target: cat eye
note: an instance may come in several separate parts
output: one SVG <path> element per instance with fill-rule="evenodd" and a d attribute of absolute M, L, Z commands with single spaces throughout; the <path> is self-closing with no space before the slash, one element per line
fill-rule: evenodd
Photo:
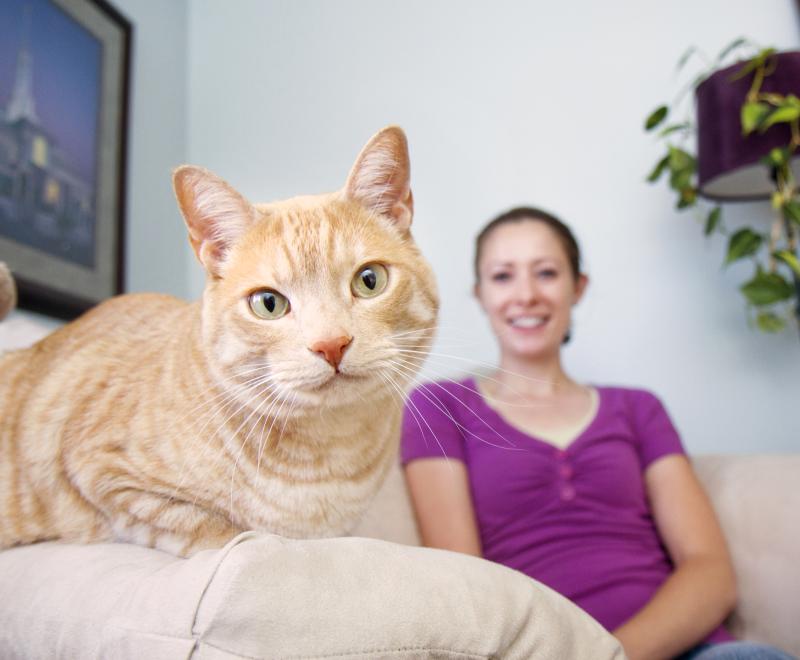
<path fill-rule="evenodd" d="M 278 292 L 267 289 L 263 289 L 251 293 L 248 300 L 251 311 L 259 318 L 267 320 L 274 320 L 282 317 L 288 312 L 290 307 L 288 299 Z"/>
<path fill-rule="evenodd" d="M 385 266 L 377 263 L 372 263 L 361 267 L 352 280 L 351 285 L 353 293 L 357 296 L 363 298 L 370 298 L 378 295 L 385 289 L 388 283 L 388 272 Z"/>

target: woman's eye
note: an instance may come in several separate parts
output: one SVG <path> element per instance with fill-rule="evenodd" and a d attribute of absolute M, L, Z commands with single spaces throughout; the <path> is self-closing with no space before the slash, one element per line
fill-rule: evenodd
<path fill-rule="evenodd" d="M 248 300 L 251 311 L 258 317 L 267 320 L 274 320 L 280 318 L 289 312 L 290 307 L 288 299 L 278 292 L 267 289 L 264 289 L 251 293 Z"/>
<path fill-rule="evenodd" d="M 538 272 L 538 276 L 540 277 L 547 278 L 551 278 L 557 276 L 557 271 L 554 269 L 545 269 L 543 270 Z"/>
<path fill-rule="evenodd" d="M 356 274 L 351 281 L 351 288 L 355 296 L 363 298 L 370 298 L 378 295 L 385 289 L 388 283 L 388 272 L 385 266 L 377 263 L 364 265 Z"/>
<path fill-rule="evenodd" d="M 491 276 L 492 281 L 498 282 L 502 282 L 507 281 L 511 278 L 511 273 L 501 272 L 500 273 L 496 273 Z"/>

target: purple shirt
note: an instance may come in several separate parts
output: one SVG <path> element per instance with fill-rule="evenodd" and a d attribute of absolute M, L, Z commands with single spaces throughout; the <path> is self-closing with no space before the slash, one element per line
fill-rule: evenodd
<path fill-rule="evenodd" d="M 424 457 L 446 457 L 464 462 L 467 468 L 484 557 L 520 571 L 544 583 L 579 605 L 609 630 L 618 627 L 645 605 L 674 568 L 659 536 L 647 500 L 643 471 L 654 461 L 669 454 L 685 454 L 682 443 L 662 404 L 651 392 L 598 386 L 599 404 L 595 418 L 564 451 L 512 427 L 479 395 L 473 378 L 458 382 L 448 381 L 423 385 L 412 393 L 404 414 L 401 451 L 403 464 Z M 705 640 L 713 642 L 733 639 L 721 626 Z"/>

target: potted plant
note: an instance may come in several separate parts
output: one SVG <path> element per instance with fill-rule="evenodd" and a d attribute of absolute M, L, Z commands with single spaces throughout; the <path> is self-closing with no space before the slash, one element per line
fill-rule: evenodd
<path fill-rule="evenodd" d="M 742 37 L 729 45 L 712 61 L 707 59 L 702 71 L 680 92 L 672 106 L 662 105 L 649 114 L 644 125 L 646 131 L 655 133 L 664 151 L 646 179 L 653 184 L 664 177 L 675 194 L 677 209 L 699 208 L 705 236 L 724 235 L 727 241 L 724 265 L 750 258 L 754 264 L 753 276 L 739 287 L 758 328 L 767 332 L 780 332 L 793 320 L 800 323 L 800 262 L 797 251 L 800 234 L 800 190 L 797 179 L 800 143 L 800 53 L 791 52 L 779 53 L 773 48 L 758 48 Z M 769 198 L 774 212 L 771 219 L 759 218 L 751 225 L 731 231 L 725 226 L 721 202 Z M 693 56 L 702 56 L 696 48 L 690 48 L 678 62 L 680 71 Z M 672 119 L 683 109 L 690 91 L 695 102 L 679 121 Z M 725 63 L 746 49 L 751 54 L 745 59 L 729 66 Z"/>

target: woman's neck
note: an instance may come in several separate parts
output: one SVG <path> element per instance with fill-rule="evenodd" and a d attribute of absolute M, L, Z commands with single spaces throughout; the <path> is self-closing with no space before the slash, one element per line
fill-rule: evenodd
<path fill-rule="evenodd" d="M 498 371 L 493 376 L 493 389 L 495 395 L 505 398 L 523 397 L 548 398 L 579 386 L 564 372 L 559 354 L 557 354 L 544 358 L 530 359 L 502 353 Z"/>

